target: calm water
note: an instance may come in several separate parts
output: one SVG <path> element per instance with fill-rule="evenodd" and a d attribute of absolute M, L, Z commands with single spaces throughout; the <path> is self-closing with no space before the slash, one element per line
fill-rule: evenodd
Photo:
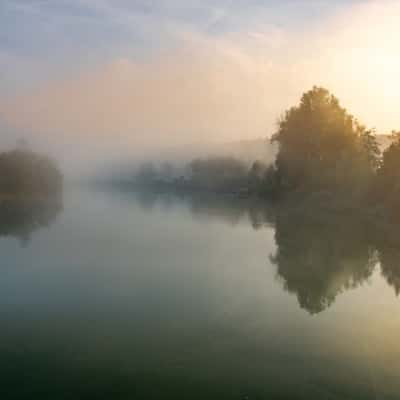
<path fill-rule="evenodd" d="M 400 286 L 400 247 L 390 238 L 380 236 L 372 238 L 365 226 L 346 217 L 337 216 L 328 220 L 311 219 L 289 212 L 274 212 L 238 201 L 199 199 L 192 201 L 73 189 L 65 192 L 63 210 L 14 209 L 1 212 L 0 242 L 1 264 L 0 295 L 0 399 L 99 399 L 400 399 L 400 300 L 396 295 Z"/>

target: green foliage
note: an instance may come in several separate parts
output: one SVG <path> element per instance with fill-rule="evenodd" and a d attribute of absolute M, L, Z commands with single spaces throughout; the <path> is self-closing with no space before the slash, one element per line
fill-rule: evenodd
<path fill-rule="evenodd" d="M 15 151 L 5 152 L 0 154 L 0 194 L 10 196 L 45 196 L 57 194 L 62 190 L 62 175 L 53 161 L 46 157 L 27 150 L 13 150 Z"/>
<path fill-rule="evenodd" d="M 375 187 L 375 199 L 377 199 L 380 205 L 384 208 L 387 215 L 391 218 L 396 217 L 397 220 L 400 216 L 399 210 L 400 202 L 400 132 L 393 132 L 393 142 L 383 153 L 382 161 L 377 174 L 377 181 Z"/>
<path fill-rule="evenodd" d="M 391 145 L 383 152 L 382 163 L 378 173 L 379 177 L 386 186 L 384 190 L 397 190 L 397 186 L 399 185 L 400 181 L 400 133 L 396 132 L 393 132 L 393 141 Z"/>
<path fill-rule="evenodd" d="M 268 166 L 263 163 L 259 161 L 255 161 L 252 165 L 248 173 L 248 186 L 250 191 L 255 192 L 260 192 L 263 186 L 264 182 L 265 176 Z"/>
<path fill-rule="evenodd" d="M 288 110 L 279 122 L 277 132 L 272 139 L 280 144 L 276 162 L 277 177 L 281 191 L 301 190 L 306 191 L 318 190 L 347 191 L 354 188 L 365 189 L 378 166 L 379 150 L 374 136 L 355 120 L 345 109 L 340 106 L 338 99 L 323 88 L 316 87 L 303 94 L 299 105 Z"/>
<path fill-rule="evenodd" d="M 362 148 L 364 150 L 363 154 L 364 154 L 368 163 L 370 171 L 376 172 L 380 168 L 381 164 L 381 153 L 378 142 L 376 136 L 375 131 L 371 130 L 363 130 L 360 136 Z"/>
<path fill-rule="evenodd" d="M 254 195 L 271 198 L 271 199 L 278 196 L 278 189 L 277 173 L 276 169 L 274 165 L 269 165 L 269 166 L 258 161 L 255 161 L 249 171 L 248 178 L 248 184 L 249 192 Z"/>
<path fill-rule="evenodd" d="M 240 190 L 241 186 L 246 186 L 248 170 L 244 163 L 232 157 L 212 157 L 214 158 L 198 159 L 192 161 L 189 166 L 190 172 L 190 178 L 193 186 L 209 190 L 227 191 L 232 190 Z"/>
<path fill-rule="evenodd" d="M 250 166 L 232 157 L 216 157 L 196 159 L 183 168 L 176 168 L 166 162 L 157 169 L 151 163 L 142 166 L 136 177 L 136 183 L 151 183 L 151 187 L 159 187 L 183 190 L 195 190 L 233 193 L 272 198 L 281 198 L 290 193 L 292 197 L 299 198 L 305 195 L 316 198 L 334 208 L 351 208 L 356 204 L 361 208 L 370 207 L 371 214 L 380 214 L 379 208 L 394 211 L 400 209 L 400 133 L 393 132 L 393 142 L 385 151 L 382 156 L 375 131 L 367 129 L 340 105 L 339 100 L 326 89 L 319 87 L 315 87 L 303 94 L 298 105 L 287 110 L 278 123 L 278 129 L 271 140 L 278 143 L 278 153 L 275 163 L 269 166 L 258 159 Z"/>

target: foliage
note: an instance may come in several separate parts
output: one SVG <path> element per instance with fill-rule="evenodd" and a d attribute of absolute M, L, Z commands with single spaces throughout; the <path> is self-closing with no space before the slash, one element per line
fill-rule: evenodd
<path fill-rule="evenodd" d="M 378 138 L 375 131 L 367 128 L 360 123 L 340 105 L 339 100 L 327 90 L 321 87 L 315 87 L 303 94 L 298 105 L 287 110 L 278 123 L 278 129 L 271 140 L 278 143 L 278 153 L 274 164 L 268 165 L 261 160 L 256 160 L 250 165 L 232 157 L 215 157 L 195 159 L 184 167 L 177 167 L 169 163 L 160 163 L 157 168 L 153 163 L 143 164 L 136 175 L 135 182 L 165 189 L 195 190 L 243 194 L 274 199 L 288 197 L 300 198 L 305 195 L 317 198 L 334 206 L 350 208 L 357 204 L 363 209 L 378 214 L 382 209 L 393 213 L 400 208 L 400 133 L 393 132 L 391 145 L 381 154 Z"/>
<path fill-rule="evenodd" d="M 214 157 L 210 158 L 193 160 L 189 165 L 190 175 L 190 179 L 193 185 L 198 188 L 215 191 L 223 191 L 238 190 L 246 184 L 246 179 L 248 171 L 246 165 L 239 160 L 232 157 Z"/>
<path fill-rule="evenodd" d="M 51 159 L 28 150 L 16 150 L 8 152 L 4 152 L 0 154 L 0 195 L 22 195 L 27 196 L 35 195 L 46 196 L 56 194 L 60 192 L 62 188 L 62 175 L 56 165 Z"/>
<path fill-rule="evenodd" d="M 386 214 L 391 218 L 396 217 L 397 220 L 400 216 L 399 212 L 400 200 L 400 133 L 396 132 L 393 132 L 393 142 L 383 153 L 382 161 L 377 173 L 377 181 L 375 187 L 375 195 L 374 197 L 378 204 L 385 209 Z"/>
<path fill-rule="evenodd" d="M 386 192 L 393 191 L 398 191 L 400 183 L 400 133 L 394 132 L 393 135 L 394 140 L 390 146 L 383 152 L 382 163 L 379 169 L 378 174 L 380 181 L 383 185 L 382 189 Z"/>
<path fill-rule="evenodd" d="M 323 88 L 315 87 L 302 95 L 299 105 L 288 110 L 278 123 L 278 131 L 272 138 L 279 143 L 279 150 L 276 161 L 277 177 L 281 191 L 290 191 L 295 190 L 310 191 L 317 190 L 346 191 L 356 187 L 367 186 L 376 169 L 379 157 L 379 150 L 372 134 L 356 121 L 354 117 L 341 107 L 337 98 Z"/>
<path fill-rule="evenodd" d="M 157 173 L 156 168 L 152 162 L 146 162 L 140 166 L 137 172 L 135 177 L 138 182 L 150 182 L 154 181 L 157 177 Z"/>
<path fill-rule="evenodd" d="M 366 156 L 367 160 L 370 170 L 376 172 L 380 168 L 381 164 L 381 153 L 375 132 L 374 130 L 363 130 L 360 137 L 362 146 L 363 146 L 365 156 Z"/>

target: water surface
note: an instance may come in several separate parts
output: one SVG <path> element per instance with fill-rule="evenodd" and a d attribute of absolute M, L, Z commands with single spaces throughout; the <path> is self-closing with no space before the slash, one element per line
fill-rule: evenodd
<path fill-rule="evenodd" d="M 400 399 L 400 304 L 397 294 L 400 286 L 399 247 L 387 238 L 371 236 L 363 224 L 345 217 L 309 219 L 290 212 L 275 213 L 266 207 L 228 199 L 181 199 L 74 189 L 65 192 L 63 209 L 43 217 L 43 211 L 21 211 L 20 219 L 2 218 L 0 233 L 1 270 L 0 291 L 0 398 L 53 399 L 102 398 L 107 399 L 211 399 Z"/>

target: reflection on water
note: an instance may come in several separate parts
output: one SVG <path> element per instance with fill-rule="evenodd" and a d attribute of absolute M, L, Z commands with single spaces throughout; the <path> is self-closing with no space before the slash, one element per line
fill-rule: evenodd
<path fill-rule="evenodd" d="M 273 204 L 269 204 L 259 199 L 249 199 L 225 196 L 211 196 L 178 197 L 171 195 L 159 195 L 151 192 L 135 193 L 143 209 L 150 209 L 157 204 L 162 204 L 168 208 L 177 201 L 187 204 L 192 215 L 197 218 L 210 219 L 217 218 L 234 226 L 244 219 L 248 221 L 255 230 L 262 228 L 274 228 L 276 249 L 269 259 L 276 268 L 277 278 L 282 284 L 285 290 L 296 295 L 300 306 L 311 314 L 319 313 L 331 305 L 339 294 L 366 283 L 378 266 L 389 285 L 394 287 L 397 296 L 400 292 L 400 237 L 395 229 L 383 229 L 372 222 L 350 213 L 329 213 L 302 206 L 298 207 Z"/>
<path fill-rule="evenodd" d="M 324 215 L 305 218 L 294 210 L 280 210 L 275 227 L 275 237 L 277 249 L 271 260 L 277 267 L 277 273 L 283 283 L 285 290 L 296 294 L 300 306 L 311 313 L 318 313 L 331 305 L 339 294 L 346 290 L 357 287 L 365 282 L 372 274 L 377 262 L 377 254 L 364 223 L 348 215 Z"/>
<path fill-rule="evenodd" d="M 233 226 L 234 226 L 244 219 L 248 221 L 255 230 L 268 226 L 272 226 L 275 220 L 276 212 L 276 207 L 272 204 L 265 203 L 262 199 L 241 197 L 225 195 L 200 194 L 193 196 L 188 195 L 182 196 L 171 194 L 160 194 L 149 191 L 138 191 L 124 196 L 128 201 L 134 198 L 144 211 L 151 211 L 156 205 L 160 205 L 166 210 L 179 204 L 188 207 L 192 216 L 198 219 L 210 220 L 215 219 L 221 220 Z"/>
<path fill-rule="evenodd" d="M 0 236 L 11 236 L 19 239 L 22 246 L 27 246 L 33 233 L 41 228 L 47 227 L 54 222 L 57 216 L 62 209 L 62 200 L 59 198 L 44 199 L 28 198 L 6 198 L 0 200 Z"/>
<path fill-rule="evenodd" d="M 396 294 L 399 294 L 400 274 L 399 262 L 400 250 L 400 241 L 395 231 L 381 229 L 370 221 L 368 222 L 350 214 L 314 214 L 306 218 L 295 209 L 280 209 L 277 213 L 275 228 L 276 252 L 271 258 L 272 263 L 277 266 L 277 273 L 287 291 L 296 294 L 300 306 L 312 314 L 320 312 L 330 306 L 335 300 L 338 294 L 366 283 L 375 270 L 379 267 L 388 284 L 394 287 Z"/>
<path fill-rule="evenodd" d="M 386 242 L 387 236 L 382 236 L 378 242 L 379 259 L 381 268 L 382 274 L 385 278 L 388 284 L 393 287 L 397 296 L 399 295 L 400 291 L 400 238 L 397 234 L 394 237 L 398 243 Z"/>
<path fill-rule="evenodd" d="M 0 399 L 93 399 L 331 399 L 394 400 L 400 397 L 400 345 L 398 338 L 400 319 L 398 257 L 400 248 L 396 237 L 352 216 L 305 214 L 293 208 L 266 206 L 255 200 L 232 198 L 178 198 L 171 196 L 138 195 L 71 190 L 66 193 L 63 212 L 53 219 L 57 213 L 37 206 L 19 206 L 19 211 L 1 213 L 2 233 L 20 238 L 25 231 L 34 238 L 25 249 L 1 235 L 2 277 L 0 285 Z M 50 229 L 35 229 L 53 221 Z"/>

